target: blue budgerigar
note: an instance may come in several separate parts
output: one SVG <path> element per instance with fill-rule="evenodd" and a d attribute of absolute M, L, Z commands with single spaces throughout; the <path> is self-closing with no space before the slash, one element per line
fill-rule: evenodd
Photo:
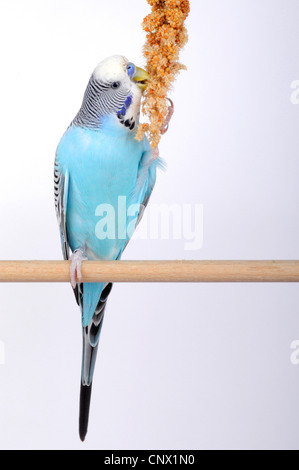
<path fill-rule="evenodd" d="M 149 78 L 147 72 L 137 67 L 122 56 L 113 56 L 101 62 L 96 68 L 91 77 L 86 90 L 81 108 L 61 140 L 57 150 L 55 164 L 55 204 L 60 230 L 63 255 L 65 260 L 71 260 L 71 283 L 82 314 L 83 346 L 79 430 L 80 437 L 83 442 L 87 433 L 92 385 L 94 369 L 107 300 L 112 288 L 112 283 L 82 283 L 81 264 L 83 260 L 119 260 L 132 234 L 135 227 L 141 218 L 155 184 L 157 160 L 152 154 L 148 140 L 144 138 L 140 143 L 135 139 L 137 126 L 139 121 L 141 99 Z M 103 216 L 108 206 L 116 216 L 106 220 L 106 225 L 115 222 L 115 227 L 110 230 L 98 231 L 99 215 Z M 129 207 L 135 208 L 135 213 L 127 211 Z"/>

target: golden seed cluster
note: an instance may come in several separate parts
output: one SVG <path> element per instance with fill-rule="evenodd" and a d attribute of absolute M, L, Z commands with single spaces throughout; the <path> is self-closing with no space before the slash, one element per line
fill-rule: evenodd
<path fill-rule="evenodd" d="M 180 70 L 185 69 L 184 65 L 180 64 L 179 59 L 179 55 L 181 48 L 188 42 L 188 35 L 184 23 L 190 12 L 190 7 L 189 0 L 146 0 L 152 6 L 152 12 L 143 20 L 143 28 L 146 32 L 146 42 L 143 50 L 147 64 L 147 70 L 150 76 L 149 84 L 145 93 L 142 108 L 143 112 L 149 119 L 149 124 L 139 124 L 136 137 L 140 142 L 146 133 L 153 149 L 159 144 L 161 137 L 161 128 L 165 126 L 168 109 L 167 94 Z"/>

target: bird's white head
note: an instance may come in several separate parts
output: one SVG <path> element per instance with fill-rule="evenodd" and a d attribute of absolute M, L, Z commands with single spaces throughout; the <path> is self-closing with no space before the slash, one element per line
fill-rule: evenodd
<path fill-rule="evenodd" d="M 139 116 L 142 93 L 146 88 L 149 77 L 146 71 L 140 68 L 122 56 L 117 55 L 108 58 L 98 64 L 91 77 L 86 91 L 81 109 L 74 121 L 75 124 L 93 128 L 99 128 L 104 117 L 111 115 L 115 115 L 120 125 L 125 127 L 129 130 L 133 130 L 136 126 Z"/>

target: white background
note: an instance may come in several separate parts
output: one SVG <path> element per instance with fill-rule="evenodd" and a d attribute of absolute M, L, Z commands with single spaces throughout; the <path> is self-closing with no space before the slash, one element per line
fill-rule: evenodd
<path fill-rule="evenodd" d="M 299 367 L 291 364 L 291 343 L 299 338 L 299 285 L 222 285 L 116 285 L 109 301 L 95 378 L 89 434 L 84 446 L 78 439 L 78 410 L 81 358 L 81 335 L 80 316 L 69 285 L 0 285 L 0 340 L 5 343 L 5 365 L 0 365 L 0 449 L 130 449 L 299 448 Z M 191 0 L 192 11 L 188 24 L 190 41 L 181 57 L 189 70 L 180 75 L 172 94 L 177 110 L 171 126 L 161 145 L 161 154 L 168 162 L 168 171 L 159 175 L 152 201 L 156 203 L 204 204 L 204 247 L 198 252 L 184 251 L 184 241 L 134 241 L 126 252 L 126 259 L 299 259 L 299 106 L 291 103 L 292 82 L 299 79 L 299 0 Z M 0 0 L 0 97 L 1 161 L 0 184 L 0 259 L 61 259 L 60 244 L 53 203 L 53 162 L 56 147 L 63 133 L 78 110 L 91 72 L 99 61 L 112 54 L 123 54 L 138 65 L 145 65 L 141 53 L 144 37 L 140 23 L 149 9 L 146 1 L 56 0 Z"/>

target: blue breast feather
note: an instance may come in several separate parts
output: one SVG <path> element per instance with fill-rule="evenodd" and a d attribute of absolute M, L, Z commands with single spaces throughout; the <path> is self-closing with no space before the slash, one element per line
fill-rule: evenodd
<path fill-rule="evenodd" d="M 63 174 L 68 170 L 69 176 L 69 188 L 66 219 L 68 242 L 72 251 L 83 248 L 89 259 L 95 259 L 114 260 L 120 258 L 129 238 L 127 231 L 128 225 L 132 226 L 132 220 L 136 220 L 136 215 L 128 218 L 126 211 L 131 204 L 142 204 L 143 200 L 148 198 L 154 186 L 156 175 L 156 165 L 152 162 L 150 147 L 146 138 L 141 142 L 134 140 L 134 134 L 117 124 L 113 119 L 105 121 L 100 131 L 87 129 L 71 126 L 64 135 L 58 147 L 56 160 L 59 172 Z M 83 326 L 87 326 L 92 318 L 103 288 L 104 284 L 84 284 L 83 313 Z M 103 215 L 106 204 L 108 209 L 106 219 L 109 223 L 110 214 L 115 214 L 115 238 L 100 239 L 96 231 L 96 227 L 100 220 L 99 214 Z M 125 203 L 119 207 L 119 197 Z"/>

